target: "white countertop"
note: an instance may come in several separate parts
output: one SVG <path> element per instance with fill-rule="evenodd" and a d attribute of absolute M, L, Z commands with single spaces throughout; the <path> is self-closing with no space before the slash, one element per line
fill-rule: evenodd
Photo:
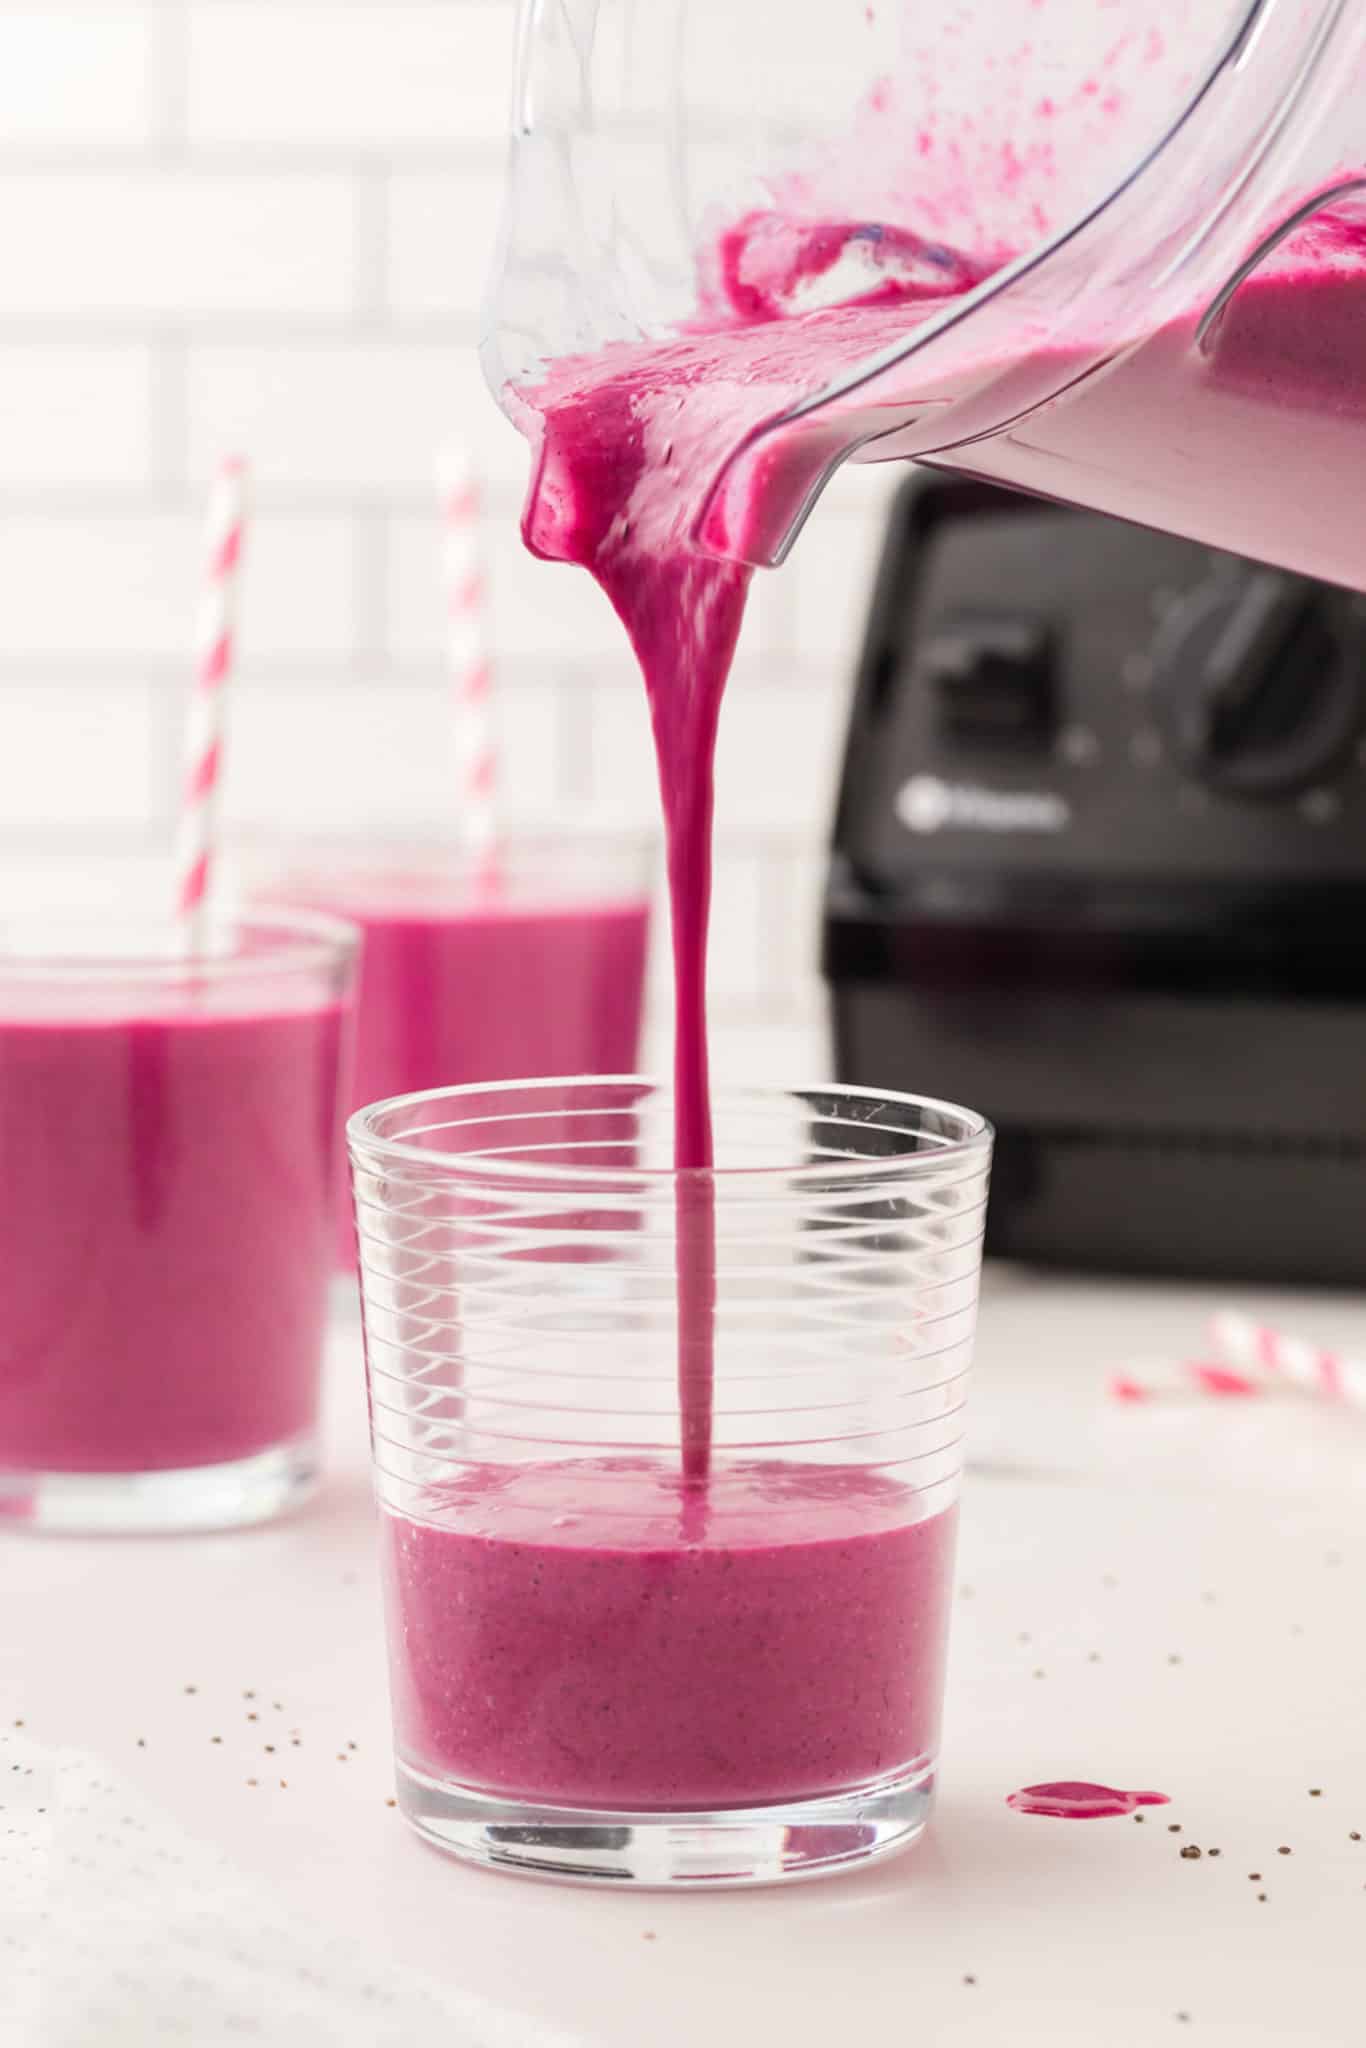
<path fill-rule="evenodd" d="M 983 1316 L 940 1804 L 930 1835 L 906 1856 L 863 1875 L 779 1892 L 676 1897 L 570 1890 L 464 1869 L 417 1842 L 392 1809 L 383 1659 L 371 1536 L 358 1321 L 341 1295 L 332 1340 L 331 1476 L 321 1500 L 294 1523 L 240 1535 L 164 1542 L 4 1537 L 0 1711 L 42 1743 L 96 1752 L 182 1824 L 373 1952 L 573 2028 L 603 2048 L 825 2048 L 840 2035 L 935 2048 L 1037 2043 L 1359 2044 L 1366 2035 L 1366 1841 L 1366 1682 L 1366 1416 L 1279 1399 L 1118 1407 L 1104 1398 L 1109 1373 L 1140 1358 L 1191 1356 L 1216 1296 L 1194 1290 L 1081 1283 L 1005 1269 L 991 1274 Z M 1173 1805 L 1132 1820 L 1071 1825 L 1009 1813 L 1003 1799 L 1015 1786 L 1069 1776 L 1170 1792 Z M 1366 1300 L 1255 1295 L 1242 1306 L 1366 1355 Z"/>

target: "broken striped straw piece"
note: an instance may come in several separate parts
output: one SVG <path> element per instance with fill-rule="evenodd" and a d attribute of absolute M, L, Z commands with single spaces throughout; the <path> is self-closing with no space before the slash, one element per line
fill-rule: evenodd
<path fill-rule="evenodd" d="M 1185 1397 L 1239 1398 L 1260 1395 L 1265 1389 L 1263 1383 L 1218 1362 L 1189 1360 L 1174 1366 L 1160 1366 L 1139 1376 L 1128 1373 L 1117 1375 L 1109 1382 L 1109 1397 L 1118 1403 L 1135 1404 Z"/>
<path fill-rule="evenodd" d="M 1134 1404 L 1198 1395 L 1219 1398 L 1258 1396 L 1284 1388 L 1366 1410 L 1366 1363 L 1284 1332 L 1233 1310 L 1217 1314 L 1208 1326 L 1214 1357 L 1126 1372 L 1110 1380 L 1109 1397 L 1119 1403 Z"/>
<path fill-rule="evenodd" d="M 1215 1315 L 1209 1328 L 1218 1353 L 1231 1367 L 1255 1375 L 1272 1384 L 1279 1383 L 1347 1405 L 1366 1408 L 1366 1364 L 1231 1310 Z"/>
<path fill-rule="evenodd" d="M 238 456 L 221 463 L 210 492 L 195 650 L 195 666 L 187 712 L 184 768 L 175 863 L 175 907 L 191 952 L 202 947 L 217 843 L 217 825 L 222 778 L 225 695 L 234 665 L 237 604 L 245 529 L 245 462 Z"/>

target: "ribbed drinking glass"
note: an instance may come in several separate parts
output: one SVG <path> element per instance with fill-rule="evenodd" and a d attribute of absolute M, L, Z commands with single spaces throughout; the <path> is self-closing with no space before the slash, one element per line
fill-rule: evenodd
<path fill-rule="evenodd" d="M 718 1094 L 716 1171 L 673 1171 L 671 1095 L 645 1080 L 577 1080 L 443 1090 L 369 1107 L 350 1122 L 401 1806 L 420 1833 L 466 1858 L 547 1875 L 675 1886 L 754 1882 L 848 1867 L 911 1842 L 928 1819 L 936 1769 L 967 1379 L 974 1330 L 992 1134 L 979 1115 L 936 1102 L 842 1088 Z"/>

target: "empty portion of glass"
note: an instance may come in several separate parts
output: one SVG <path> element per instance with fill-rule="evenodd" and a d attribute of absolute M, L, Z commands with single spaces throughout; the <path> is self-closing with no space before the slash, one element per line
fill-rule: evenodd
<path fill-rule="evenodd" d="M 331 919 L 267 916 L 215 923 L 194 958 L 170 918 L 37 915 L 0 921 L 0 1366 L 0 1516 L 20 1527 L 118 1531 L 225 1527 L 268 1518 L 301 1497 L 315 1478 L 317 1416 L 354 933 Z"/>
<path fill-rule="evenodd" d="M 945 1105 L 847 1090 L 719 1094 L 714 1185 L 717 1231 L 713 1445 L 709 1480 L 683 1483 L 677 1381 L 677 1194 L 670 1095 L 646 1081 L 570 1081 L 442 1091 L 364 1110 L 350 1124 L 402 1807 L 421 1832 L 460 1855 L 545 1875 L 659 1884 L 749 1883 L 842 1868 L 912 1841 L 928 1818 L 937 1754 L 965 1389 L 975 1317 L 991 1136 L 980 1118 Z"/>

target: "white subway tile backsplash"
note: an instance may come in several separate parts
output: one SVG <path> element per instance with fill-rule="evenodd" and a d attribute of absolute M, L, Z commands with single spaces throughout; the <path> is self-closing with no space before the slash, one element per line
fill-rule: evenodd
<path fill-rule="evenodd" d="M 645 693 L 638 678 L 625 677 L 621 682 L 568 685 L 569 716 L 581 730 L 587 724 L 588 795 L 593 802 L 619 802 L 641 796 L 655 801 L 656 773 Z"/>
<path fill-rule="evenodd" d="M 438 171 L 393 171 L 388 179 L 386 300 L 393 317 L 400 322 L 446 319 L 472 320 L 479 312 L 491 269 L 504 187 L 503 169 L 500 157 L 484 168 Z"/>
<path fill-rule="evenodd" d="M 344 174 L 186 172 L 183 168 L 95 172 L 60 170 L 6 174 L 0 157 L 0 318 L 39 322 L 61 315 L 141 322 L 258 314 L 340 319 L 356 298 L 354 192 Z"/>
<path fill-rule="evenodd" d="M 511 71 L 512 0 L 0 0 L 0 731 L 0 880 L 24 844 L 74 850 L 165 836 L 176 797 L 180 728 L 200 570 L 202 485 L 221 454 L 239 447 L 252 461 L 253 495 L 228 743 L 228 814 L 242 824 L 312 826 L 449 822 L 458 796 L 444 667 L 434 457 L 445 439 L 462 436 L 488 490 L 487 545 L 505 803 L 518 819 L 555 817 L 576 800 L 653 824 L 658 800 L 644 694 L 621 629 L 585 574 L 526 558 L 516 531 L 528 453 L 487 392 L 473 343 L 500 210 Z M 861 470 L 840 477 L 783 572 L 758 575 L 721 732 L 712 987 L 720 1078 L 768 1080 L 823 1072 L 813 961 L 823 855 L 852 661 L 889 494 L 901 474 Z M 668 954 L 660 921 L 652 1043 L 662 1056 Z"/>
<path fill-rule="evenodd" d="M 357 637 L 355 617 L 354 538 L 350 521 L 340 516 L 285 517 L 272 515 L 252 518 L 248 531 L 239 608 L 239 641 L 242 664 L 306 655 L 339 662 L 354 651 Z"/>
<path fill-rule="evenodd" d="M 550 819 L 565 799 L 562 734 L 564 711 L 564 691 L 552 681 L 532 680 L 499 690 L 495 703 L 495 735 L 499 753 L 500 800 L 509 818 Z M 439 813 L 445 815 L 446 799 L 443 795 Z M 443 774 L 443 792 L 450 786 Z"/>
<path fill-rule="evenodd" d="M 27 487 L 143 485 L 151 473 L 151 404 L 152 350 L 143 343 L 99 345 L 78 340 L 36 345 L 0 341 L 0 489 L 9 494 Z M 3 646 L 4 622 L 0 616 L 0 642 Z"/>
<path fill-rule="evenodd" d="M 845 720 L 845 692 L 833 686 L 809 686 L 793 680 L 759 681 L 746 671 L 733 680 L 723 705 L 717 752 L 717 810 L 727 829 L 800 835 L 827 827 L 831 815 Z"/>
<path fill-rule="evenodd" d="M 0 10 L 0 147 L 135 145 L 145 142 L 152 128 L 153 39 L 156 32 L 156 7 L 113 4 L 71 5 L 59 0 L 43 0 L 43 4 L 7 5 Z"/>
<path fill-rule="evenodd" d="M 492 645 L 501 657 L 563 663 L 565 656 L 628 665 L 624 635 L 609 604 L 582 568 L 538 562 L 522 545 L 515 518 L 493 515 L 484 522 L 484 547 L 489 589 L 489 628 Z M 389 609 L 392 653 L 407 659 L 440 657 L 444 642 L 439 550 L 440 526 L 434 510 L 429 517 L 393 521 L 390 540 Z"/>
<path fill-rule="evenodd" d="M 790 844 L 774 879 L 773 893 L 776 898 L 775 918 L 781 932 L 781 947 L 775 954 L 775 987 L 790 990 L 814 988 L 818 982 L 824 899 L 828 876 L 828 858 L 825 845 L 814 841 L 808 845 Z"/>
<path fill-rule="evenodd" d="M 427 517 L 390 519 L 385 542 L 385 612 L 388 632 L 387 653 L 402 660 L 436 660 L 443 647 L 443 623 L 438 524 L 434 509 Z"/>
<path fill-rule="evenodd" d="M 790 661 L 792 652 L 792 584 L 790 574 L 785 571 L 759 570 L 752 576 L 738 660 L 748 662 L 755 657 L 770 664 L 774 672 L 781 673 Z"/>
<path fill-rule="evenodd" d="M 112 657 L 115 661 L 188 652 L 191 646 L 196 595 L 193 525 L 189 517 L 149 516 L 104 520 L 59 514 L 9 515 L 0 520 L 0 586 L 5 589 L 4 648 L 6 657 Z"/>
<path fill-rule="evenodd" d="M 582 667 L 634 676 L 635 662 L 620 620 L 586 569 L 564 561 L 540 561 L 524 549 L 515 519 L 489 523 L 489 622 L 496 646 L 513 655 L 536 655 L 545 662 L 562 662 L 568 654 Z"/>
<path fill-rule="evenodd" d="M 837 664 L 841 673 L 851 669 L 860 643 L 884 537 L 891 496 L 904 471 L 890 465 L 882 471 L 846 472 L 837 478 L 798 541 L 783 573 L 790 581 L 793 606 L 794 656 L 799 665 L 828 672 Z"/>
<path fill-rule="evenodd" d="M 526 446 L 489 398 L 473 348 L 461 345 L 392 341 L 309 344 L 282 340 L 272 344 L 191 344 L 188 361 L 188 439 L 191 473 L 204 478 L 225 444 L 248 449 L 261 485 L 328 487 L 371 493 L 433 491 L 436 450 L 452 433 L 464 436 L 484 477 L 516 490 L 525 478 Z"/>
<path fill-rule="evenodd" d="M 287 681 L 244 684 L 233 698 L 225 807 L 233 824 L 296 830 L 375 827 L 390 830 L 449 822 L 458 815 L 458 789 L 448 695 L 439 685 L 396 684 L 377 676 L 369 684 L 328 686 Z M 553 685 L 532 684 L 499 693 L 498 720 L 504 797 L 510 812 L 522 817 L 547 816 L 559 802 L 558 692 Z"/>
<path fill-rule="evenodd" d="M 321 7 L 292 0 L 188 0 L 189 130 L 194 142 L 269 143 L 286 147 L 403 148 L 497 139 L 506 133 L 511 97 L 514 10 L 509 0 L 453 0 L 450 5 L 408 4 L 408 0 L 372 0 Z"/>
<path fill-rule="evenodd" d="M 168 821 L 161 820 L 148 832 L 145 819 L 103 821 L 83 847 L 69 830 L 61 837 L 0 838 L 0 913 L 31 913 L 36 910 L 71 914 L 147 912 L 165 914 L 170 866 Z"/>
<path fill-rule="evenodd" d="M 844 735 L 845 706 L 842 691 L 788 682 L 759 682 L 747 667 L 733 678 L 723 705 L 717 755 L 717 817 L 720 836 L 731 839 L 819 843 L 829 831 Z M 620 680 L 567 685 L 571 716 L 588 722 L 588 782 L 593 800 L 607 802 L 626 794 L 653 791 L 655 771 L 644 689 L 637 678 L 625 674 Z"/>
<path fill-rule="evenodd" d="M 490 593 L 490 628 L 495 648 L 502 656 L 572 663 L 579 669 L 592 668 L 596 680 L 625 680 L 637 673 L 623 630 L 608 600 L 580 566 L 541 562 L 523 547 L 517 516 L 497 505 L 485 510 L 483 541 Z M 438 555 L 439 529 L 434 515 L 394 519 L 390 530 L 388 596 L 392 653 L 403 659 L 437 658 L 443 648 L 443 618 Z M 737 675 L 748 675 L 771 654 L 785 632 L 784 614 L 774 602 L 773 577 L 755 583 L 737 658 Z"/>
<path fill-rule="evenodd" d="M 133 512 L 116 518 L 47 513 L 0 515 L 0 663 L 19 657 L 83 660 L 98 655 L 126 665 L 130 659 L 165 658 L 189 663 L 200 577 L 201 509 L 197 504 L 177 514 Z M 241 644 L 244 658 L 306 654 L 341 659 L 352 649 L 350 529 L 344 518 L 270 518 L 253 520 L 244 557 L 241 610 Z"/>
<path fill-rule="evenodd" d="M 765 887 L 767 856 L 760 851 L 730 846 L 723 840 L 716 849 L 707 987 L 719 1002 L 757 1004 L 770 992 L 770 952 L 775 939 L 768 919 Z"/>
<path fill-rule="evenodd" d="M 0 835 L 34 829 L 46 833 L 65 828 L 75 835 L 111 826 L 138 826 L 164 809 L 167 795 L 159 779 L 159 694 L 146 682 L 109 682 L 92 675 L 92 680 L 72 683 L 7 683 L 0 687 L 0 715 L 5 720 L 6 740 L 0 751 Z"/>

